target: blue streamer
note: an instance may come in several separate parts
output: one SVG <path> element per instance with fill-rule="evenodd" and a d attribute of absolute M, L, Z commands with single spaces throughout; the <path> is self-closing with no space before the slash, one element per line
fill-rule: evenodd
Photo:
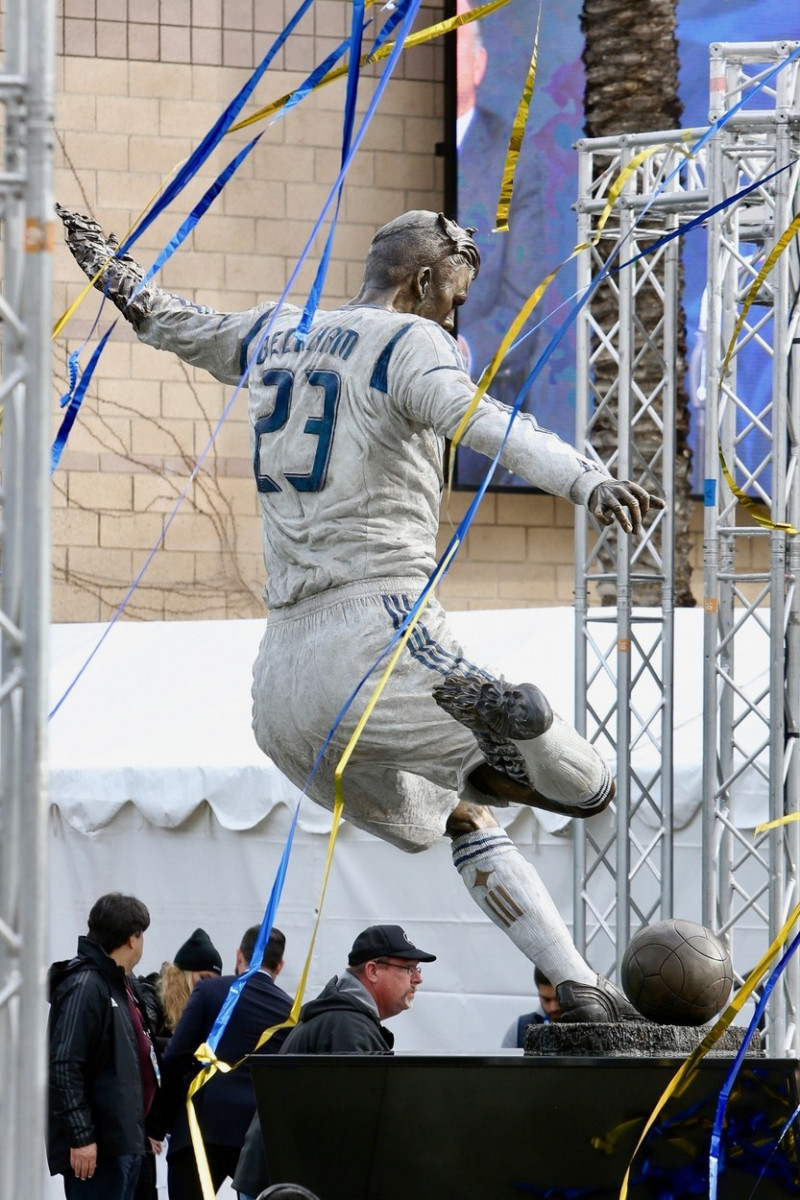
<path fill-rule="evenodd" d="M 270 333 L 277 315 L 290 293 L 323 224 L 327 213 L 337 194 L 341 184 L 360 145 L 373 115 L 388 83 L 402 49 L 408 29 L 413 22 L 422 0 L 410 0 L 405 31 L 397 41 L 389 58 L 348 153 L 294 268 L 268 320 L 261 331 L 250 358 L 255 359 Z M 247 375 L 246 369 L 234 395 L 240 390 Z"/>
<path fill-rule="evenodd" d="M 70 432 L 79 412 L 98 362 L 110 335 L 116 325 L 115 320 L 102 338 L 95 349 L 85 371 L 75 387 L 75 381 L 77 377 L 77 360 L 73 363 L 73 356 L 70 356 L 70 371 L 71 393 L 61 399 L 62 406 L 69 400 L 67 409 L 51 448 L 51 475 L 56 470 Z"/>
<path fill-rule="evenodd" d="M 800 45 L 797 49 L 780 62 L 750 88 L 744 91 L 740 99 L 736 104 L 713 123 L 691 148 L 690 155 L 694 156 L 714 135 L 718 131 L 755 96 L 769 84 L 776 76 L 782 70 L 800 55 Z M 678 163 L 662 182 L 655 195 L 660 193 L 682 168 L 682 164 Z"/>
<path fill-rule="evenodd" d="M 195 227 L 213 201 L 249 154 L 263 134 L 257 134 L 231 161 L 207 191 L 164 248 L 135 289 L 132 299 L 140 292 L 176 251 Z M 60 427 L 51 451 L 51 476 L 57 467 L 93 374 L 110 334 L 117 322 L 113 323 L 94 352 L 87 368 L 88 374 L 78 382 L 78 361 L 80 350 L 74 352 L 69 356 L 68 367 L 69 390 L 59 399 L 62 408 L 70 401 L 70 407 Z"/>
<path fill-rule="evenodd" d="M 405 19 L 406 14 L 409 3 L 409 0 L 402 0 L 390 14 L 376 37 L 368 56 L 371 60 L 375 55 L 388 40 L 391 35 L 398 24 Z"/>
<path fill-rule="evenodd" d="M 131 248 L 141 235 L 180 193 L 215 149 L 236 119 L 277 53 L 314 0 L 304 0 L 300 6 L 240 91 L 228 105 L 180 170 L 120 247 L 118 254 L 123 254 Z"/>
<path fill-rule="evenodd" d="M 352 140 L 358 89 L 363 28 L 364 0 L 354 0 L 350 45 L 346 99 L 344 112 L 341 162 L 342 166 L 346 163 Z M 310 293 L 297 327 L 296 336 L 301 343 L 305 340 L 318 305 L 327 274 L 340 207 L 344 180 L 342 175 L 336 194 L 336 202 L 327 239 Z"/>
<path fill-rule="evenodd" d="M 769 174 L 758 178 L 755 182 L 702 213 L 679 228 L 670 232 L 633 257 L 616 266 L 611 274 L 615 274 L 643 258 L 653 254 L 675 238 L 681 236 L 706 223 L 710 217 L 730 206 L 754 191 L 759 189 L 785 171 L 795 166 L 798 160 L 793 158 L 789 163 Z"/>
<path fill-rule="evenodd" d="M 227 165 L 180 226 L 143 277 L 133 294 L 132 299 L 138 294 L 161 269 L 183 243 L 213 202 L 242 164 L 263 135 L 262 131 L 242 148 Z"/>
<path fill-rule="evenodd" d="M 176 176 L 120 247 L 117 255 L 124 254 L 191 180 L 225 135 L 254 90 L 274 57 L 314 0 L 303 0 L 301 5 L 244 86 L 223 112 Z M 51 450 L 51 475 L 57 466 L 89 383 L 75 391 L 76 381 L 72 368 L 78 365 L 70 360 L 70 385 L 68 394 L 61 398 L 61 407 L 65 405 L 69 396 L 79 397 L 77 404 L 72 403 Z M 234 161 L 238 164 L 227 176 L 216 192 L 213 185 L 193 213 L 207 201 L 195 221 L 196 222 L 258 140 L 259 134 Z M 174 246 L 162 261 L 167 260 L 189 233 L 193 225 L 180 236 L 185 227 L 186 222 L 173 238 Z M 149 280 L 158 268 L 154 263 L 145 278 Z M 99 355 L 96 351 L 92 359 L 92 372 L 96 366 Z M 107 335 L 99 347 L 100 353 L 105 348 Z M 144 280 L 135 291 L 144 286 Z"/>
<path fill-rule="evenodd" d="M 360 145 L 369 123 L 392 73 L 404 45 L 405 39 L 420 7 L 421 0 L 411 0 L 404 18 L 401 32 L 396 41 L 383 73 L 380 78 L 375 92 L 350 149 L 344 157 L 342 166 L 324 207 L 315 225 L 306 247 L 306 253 L 321 226 L 334 197 L 338 195 L 352 160 Z M 316 281 L 306 305 L 301 323 L 305 323 L 306 330 L 310 326 L 316 306 Z"/>
<path fill-rule="evenodd" d="M 318 65 L 302 84 L 294 90 L 284 105 L 276 114 L 273 120 L 277 121 L 281 119 L 294 107 L 313 91 L 344 54 L 351 45 L 351 38 L 348 37 Z M 371 22 L 367 21 L 362 25 L 365 30 Z"/>
<path fill-rule="evenodd" d="M 79 360 L 82 347 L 77 349 L 69 355 L 67 367 L 68 383 L 67 391 L 59 398 L 59 406 L 63 409 L 73 396 L 78 379 L 79 371 Z"/>
<path fill-rule="evenodd" d="M 232 984 L 206 1041 L 212 1050 L 216 1052 L 219 1042 L 246 983 L 250 977 L 260 969 L 265 951 L 278 909 L 285 881 L 300 808 L 300 801 L 298 801 L 267 905 L 251 959 L 248 971 L 237 977 Z"/>
<path fill-rule="evenodd" d="M 740 1070 L 748 1047 L 763 1015 L 769 997 L 785 968 L 800 944 L 800 933 L 798 933 L 768 978 L 749 1024 L 742 1044 L 738 1051 L 719 1096 L 712 1132 L 709 1157 L 709 1200 L 716 1200 L 719 1168 L 720 1150 L 722 1139 L 722 1128 L 726 1108 L 731 1090 Z"/>
<path fill-rule="evenodd" d="M 284 105 L 274 117 L 274 121 L 281 119 L 319 84 L 344 54 L 352 43 L 349 36 L 333 51 L 326 58 L 291 95 Z M 370 60 L 385 43 L 398 24 L 404 19 L 409 0 L 403 0 L 390 15 L 377 35 L 368 56 Z M 373 20 L 362 20 L 362 33 L 366 31 Z M 360 62 L 361 53 L 359 48 L 358 58 Z"/>

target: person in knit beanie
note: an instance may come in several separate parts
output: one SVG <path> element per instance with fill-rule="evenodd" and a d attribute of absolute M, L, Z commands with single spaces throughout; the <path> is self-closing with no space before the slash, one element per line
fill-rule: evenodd
<path fill-rule="evenodd" d="M 218 976 L 222 974 L 222 959 L 206 931 L 198 927 L 178 950 L 172 963 L 163 963 L 158 984 L 158 989 L 164 1013 L 164 1024 L 168 1035 L 172 1033 L 188 1001 L 191 992 L 199 979 Z"/>
<path fill-rule="evenodd" d="M 175 965 L 202 978 L 221 975 L 222 971 L 222 959 L 206 931 L 201 928 L 197 928 L 178 950 L 173 960 Z"/>

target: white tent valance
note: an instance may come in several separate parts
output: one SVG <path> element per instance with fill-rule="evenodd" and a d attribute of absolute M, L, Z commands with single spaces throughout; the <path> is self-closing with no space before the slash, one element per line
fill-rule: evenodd
<path fill-rule="evenodd" d="M 251 667 L 265 625 L 260 620 L 118 623 L 109 631 L 101 624 L 54 626 L 51 643 L 51 707 L 72 687 L 49 722 L 50 798 L 74 829 L 88 833 L 109 823 L 125 803 L 133 803 L 153 826 L 174 828 L 206 801 L 224 829 L 251 829 L 279 805 L 295 805 L 299 792 L 257 748 L 250 726 Z M 573 717 L 574 611 L 566 608 L 451 613 L 452 625 L 473 659 L 516 680 L 528 679 L 540 683 L 557 711 Z M 676 612 L 675 814 L 678 827 L 690 821 L 702 801 L 702 716 L 703 614 L 696 609 Z M 737 782 L 740 825 L 767 818 L 766 782 L 751 769 Z M 311 832 L 328 829 L 328 815 L 308 801 L 301 810 L 301 826 Z M 656 768 L 659 748 L 642 744 L 636 750 L 637 769 Z M 758 647 L 743 656 L 754 674 L 767 674 L 767 665 Z M 543 826 L 553 831 L 564 823 L 542 813 Z"/>

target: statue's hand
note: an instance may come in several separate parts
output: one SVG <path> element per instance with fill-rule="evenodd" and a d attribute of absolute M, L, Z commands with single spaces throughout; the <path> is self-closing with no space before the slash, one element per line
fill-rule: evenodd
<path fill-rule="evenodd" d="M 640 533 L 642 528 L 642 519 L 650 509 L 665 509 L 665 502 L 662 498 L 652 495 L 639 485 L 627 480 L 609 480 L 595 487 L 589 498 L 588 507 L 594 517 L 603 525 L 609 526 L 616 520 L 626 533 Z"/>
<path fill-rule="evenodd" d="M 67 209 L 56 203 L 55 208 L 65 227 L 65 241 L 77 263 L 98 290 L 106 294 L 133 326 L 137 327 L 149 314 L 153 293 L 145 287 L 132 298 L 144 275 L 142 267 L 128 254 L 119 254 L 119 242 L 113 234 L 105 235 L 97 222 L 90 218 Z"/>

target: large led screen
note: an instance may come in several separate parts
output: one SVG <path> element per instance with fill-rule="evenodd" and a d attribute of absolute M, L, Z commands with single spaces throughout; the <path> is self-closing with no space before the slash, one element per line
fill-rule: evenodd
<path fill-rule="evenodd" d="M 455 73 L 455 192 L 459 223 L 477 228 L 483 268 L 459 317 L 459 335 L 473 379 L 487 366 L 514 316 L 539 282 L 569 256 L 576 242 L 577 154 L 572 145 L 583 136 L 584 73 L 582 63 L 581 0 L 543 0 L 535 87 L 517 169 L 508 233 L 493 232 L 509 136 L 529 66 L 540 7 L 539 0 L 511 0 L 505 7 L 458 31 Z M 800 15 L 780 0 L 686 0 L 677 5 L 683 127 L 704 126 L 708 121 L 709 44 L 713 42 L 800 40 Z M 539 357 L 557 333 L 575 304 L 576 273 L 574 264 L 566 264 L 550 286 L 520 343 L 506 356 L 489 394 L 512 405 Z M 569 325 L 522 403 L 540 424 L 575 442 L 575 323 Z M 694 365 L 686 377 L 693 411 L 692 434 L 694 491 L 702 492 L 702 393 L 696 392 L 704 339 L 702 307 L 706 257 L 705 232 L 699 228 L 684 239 L 686 278 L 684 298 L 689 352 Z M 489 461 L 465 447 L 456 454 L 455 479 L 458 486 L 474 487 L 484 479 Z M 768 405 L 770 378 L 762 362 L 753 368 L 752 391 Z M 491 485 L 496 488 L 525 487 L 524 482 L 498 467 Z M 760 454 L 753 440 L 752 454 Z"/>

